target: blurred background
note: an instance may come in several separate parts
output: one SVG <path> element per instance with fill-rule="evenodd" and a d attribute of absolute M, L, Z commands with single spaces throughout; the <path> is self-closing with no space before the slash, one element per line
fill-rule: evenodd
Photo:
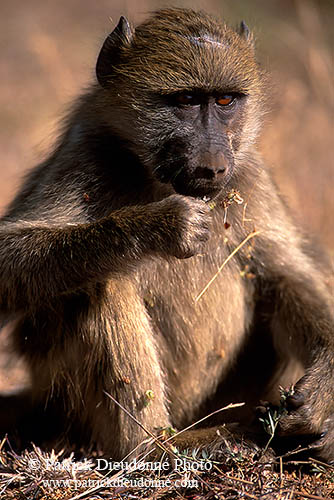
<path fill-rule="evenodd" d="M 106 35 L 112 30 L 121 14 L 126 15 L 132 23 L 139 23 L 151 11 L 163 6 L 171 5 L 205 9 L 224 19 L 234 27 L 244 19 L 256 36 L 259 61 L 270 73 L 270 109 L 265 120 L 263 135 L 259 146 L 273 171 L 282 192 L 307 233 L 315 234 L 334 259 L 334 227 L 333 220 L 334 206 L 333 89 L 331 51 L 333 36 L 334 2 L 301 0 L 217 0 L 174 0 L 161 2 L 157 0 L 57 0 L 57 2 L 36 0 L 1 0 L 0 33 L 0 70 L 1 80 L 0 103 L 0 149 L 1 153 L 0 214 L 21 182 L 22 174 L 45 156 L 56 136 L 60 119 L 68 103 L 94 79 L 94 66 L 98 51 Z"/>

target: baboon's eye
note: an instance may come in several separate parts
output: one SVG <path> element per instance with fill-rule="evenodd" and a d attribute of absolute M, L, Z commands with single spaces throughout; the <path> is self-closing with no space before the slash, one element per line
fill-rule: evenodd
<path fill-rule="evenodd" d="M 216 103 L 221 106 L 229 106 L 235 100 L 235 96 L 231 94 L 223 94 L 225 95 L 218 96 L 216 99 Z"/>
<path fill-rule="evenodd" d="M 197 105 L 200 103 L 200 99 L 198 95 L 189 93 L 180 93 L 182 94 L 178 94 L 174 97 L 176 105 Z"/>

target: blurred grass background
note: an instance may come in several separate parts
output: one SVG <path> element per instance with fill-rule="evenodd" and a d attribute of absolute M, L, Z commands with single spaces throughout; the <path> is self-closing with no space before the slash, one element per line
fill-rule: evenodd
<path fill-rule="evenodd" d="M 141 0 L 60 0 L 56 2 L 36 0 L 1 0 L 0 33 L 0 71 L 1 79 L 0 102 L 0 149 L 1 153 L 0 214 L 19 185 L 23 173 L 45 155 L 57 134 L 59 121 L 67 105 L 94 77 L 94 66 L 98 51 L 106 35 L 112 30 L 120 15 L 125 15 L 134 23 L 140 22 L 151 11 L 163 6 L 181 6 L 207 10 L 222 18 L 235 27 L 243 18 L 256 35 L 259 61 L 270 73 L 271 96 L 269 100 L 270 110 L 265 121 L 263 135 L 259 146 L 272 169 L 283 194 L 308 233 L 315 234 L 334 258 L 334 201 L 333 73 L 332 54 L 334 1 L 286 0 L 209 0 L 205 2 L 184 0 L 163 1 Z"/>

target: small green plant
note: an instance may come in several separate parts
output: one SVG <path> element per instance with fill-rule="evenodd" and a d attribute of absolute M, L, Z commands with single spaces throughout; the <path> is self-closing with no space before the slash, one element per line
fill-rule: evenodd
<path fill-rule="evenodd" d="M 150 403 L 154 401 L 155 397 L 154 391 L 152 390 L 147 390 L 145 393 L 145 407 L 149 406 Z"/>
<path fill-rule="evenodd" d="M 288 389 L 280 388 L 280 402 L 279 406 L 273 406 L 269 404 L 266 408 L 266 411 L 263 416 L 259 420 L 262 424 L 266 433 L 269 434 L 270 437 L 263 451 L 265 453 L 275 435 L 278 424 L 281 418 L 287 413 L 287 409 L 286 402 L 288 397 L 294 395 L 294 386 L 292 386 Z"/>

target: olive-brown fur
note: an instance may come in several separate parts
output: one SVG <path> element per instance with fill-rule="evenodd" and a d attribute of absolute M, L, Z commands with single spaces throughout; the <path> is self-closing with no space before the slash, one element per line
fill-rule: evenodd
<path fill-rule="evenodd" d="M 169 426 L 181 428 L 207 412 L 231 402 L 246 402 L 246 406 L 220 415 L 221 420 L 248 424 L 253 417 L 253 408 L 262 398 L 277 402 L 279 385 L 297 383 L 296 391 L 302 395 L 302 404 L 293 406 L 281 422 L 281 432 L 287 435 L 323 435 L 317 444 L 320 458 L 334 461 L 334 331 L 333 306 L 321 266 L 306 253 L 304 242 L 254 146 L 262 119 L 264 77 L 254 56 L 254 42 L 244 27 L 236 32 L 202 12 L 165 8 L 133 31 L 123 20 L 102 50 L 97 67 L 98 82 L 78 100 L 66 121 L 64 131 L 52 155 L 30 173 L 0 223 L 0 311 L 12 329 L 16 351 L 25 358 L 31 372 L 31 408 L 54 409 L 66 416 L 58 437 L 66 435 L 78 446 L 84 444 L 100 448 L 114 459 L 122 458 L 143 440 L 146 434 L 104 394 L 108 392 L 150 431 Z M 201 298 L 195 299 L 223 262 L 254 228 L 258 233 L 231 258 Z M 228 228 L 225 223 L 223 200 L 236 188 L 244 200 L 243 206 L 231 202 L 227 210 Z M 198 108 L 174 104 L 181 94 L 199 100 Z M 232 95 L 234 108 L 219 109 L 217 99 L 221 95 Z M 224 164 L 218 177 L 214 157 Z M 212 209 L 206 198 L 216 200 Z M 154 399 L 148 399 L 147 391 L 153 391 Z"/>

